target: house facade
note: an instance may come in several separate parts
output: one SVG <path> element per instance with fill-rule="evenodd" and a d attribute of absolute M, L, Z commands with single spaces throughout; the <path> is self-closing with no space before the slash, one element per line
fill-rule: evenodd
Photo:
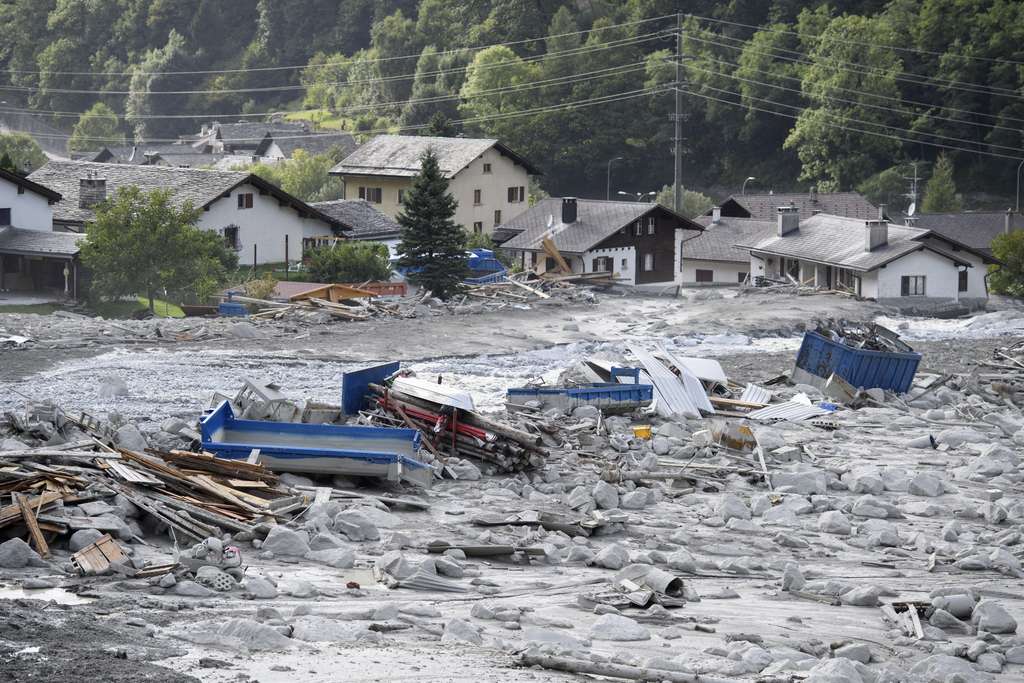
<path fill-rule="evenodd" d="M 10 292 L 43 294 L 70 297 L 77 296 L 81 272 L 78 261 L 80 236 L 53 232 L 53 206 L 62 199 L 58 192 L 15 174 L 0 169 L 0 297 Z"/>
<path fill-rule="evenodd" d="M 575 274 L 605 273 L 622 285 L 656 288 L 682 284 L 683 242 L 689 234 L 702 232 L 703 227 L 657 204 L 569 198 L 546 198 L 502 226 L 502 232 L 515 235 L 503 243 L 501 248 L 525 268 L 541 274 L 558 269 L 557 260 L 545 250 L 545 240 L 549 239 Z"/>
<path fill-rule="evenodd" d="M 996 261 L 984 253 L 928 230 L 890 224 L 884 219 L 860 220 L 819 213 L 801 222 L 797 209 L 779 206 L 775 235 L 742 246 L 750 251 L 750 271 L 753 277 L 785 282 L 795 281 L 812 286 L 845 291 L 904 309 L 918 309 L 947 304 L 958 304 L 971 308 L 983 307 L 987 299 L 986 267 Z"/>
<path fill-rule="evenodd" d="M 31 175 L 30 179 L 58 190 L 62 197 L 53 207 L 53 224 L 56 230 L 81 234 L 87 222 L 94 219 L 96 207 L 123 187 L 135 186 L 146 192 L 158 189 L 170 190 L 173 202 L 178 205 L 188 203 L 202 210 L 198 223 L 199 228 L 218 232 L 238 253 L 241 264 L 265 264 L 299 260 L 304 249 L 319 239 L 340 235 L 345 229 L 338 220 L 305 203 L 258 176 L 243 172 L 164 167 L 51 161 Z"/>
<path fill-rule="evenodd" d="M 458 203 L 454 220 L 470 233 L 491 235 L 499 225 L 517 216 L 528 208 L 529 177 L 540 173 L 532 164 L 496 140 L 415 136 L 381 135 L 364 144 L 332 169 L 331 173 L 342 178 L 345 188 L 345 199 L 366 201 L 386 215 L 394 218 L 401 212 L 405 194 L 411 187 L 414 176 L 419 172 L 421 156 L 429 148 L 437 154 L 441 171 L 449 181 L 449 191 Z"/>
<path fill-rule="evenodd" d="M 684 258 L 682 277 L 683 284 L 689 286 L 737 286 L 750 283 L 750 251 L 737 246 L 743 243 L 756 242 L 771 235 L 775 227 L 774 222 L 755 219 L 722 216 L 716 207 L 711 216 L 700 216 L 694 220 L 705 228 L 704 232 L 686 241 L 683 248 Z"/>

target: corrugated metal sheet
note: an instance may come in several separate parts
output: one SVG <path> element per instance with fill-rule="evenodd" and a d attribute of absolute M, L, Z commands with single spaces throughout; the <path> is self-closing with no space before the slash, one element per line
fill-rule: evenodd
<path fill-rule="evenodd" d="M 739 400 L 744 402 L 768 404 L 771 400 L 773 393 L 769 390 L 749 382 Z"/>
<path fill-rule="evenodd" d="M 701 413 L 708 414 L 714 414 L 715 410 L 711 403 L 706 390 L 700 379 L 691 369 L 691 365 L 687 363 L 687 359 L 681 359 L 668 352 L 664 347 L 658 348 L 665 358 L 679 370 L 684 389 L 691 400 Z M 724 379 L 724 374 L 719 365 L 719 371 Z"/>
<path fill-rule="evenodd" d="M 826 409 L 796 401 L 788 401 L 783 403 L 776 404 L 748 413 L 747 417 L 751 419 L 770 421 L 784 420 L 789 421 L 803 421 L 831 414 Z"/>
<path fill-rule="evenodd" d="M 668 418 L 680 417 L 693 418 L 700 418 L 700 409 L 678 377 L 673 373 L 661 362 L 646 350 L 635 346 L 630 346 L 630 350 L 643 366 L 650 381 L 654 387 L 658 399 L 657 408 L 659 415 Z"/>

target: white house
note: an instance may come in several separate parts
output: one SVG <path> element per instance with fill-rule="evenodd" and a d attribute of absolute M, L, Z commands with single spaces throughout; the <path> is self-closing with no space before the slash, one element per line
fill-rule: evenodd
<path fill-rule="evenodd" d="M 625 285 L 658 289 L 681 284 L 682 251 L 686 233 L 703 231 L 702 227 L 656 203 L 630 202 L 566 198 L 546 198 L 501 227 L 503 233 L 515 235 L 500 246 L 526 269 L 542 273 L 556 269 L 555 259 L 545 253 L 544 238 L 549 238 L 573 271 L 580 274 L 603 273 Z"/>
<path fill-rule="evenodd" d="M 420 171 L 422 154 L 429 148 L 436 153 L 441 171 L 449 181 L 449 191 L 458 203 L 454 221 L 470 232 L 491 234 L 496 227 L 520 214 L 528 208 L 527 195 L 530 175 L 541 174 L 533 165 L 497 140 L 416 136 L 380 135 L 361 146 L 332 169 L 331 173 L 344 179 L 345 199 L 361 199 L 371 203 L 383 213 L 393 218 L 400 213 L 405 194 L 411 187 L 413 178 Z"/>
<path fill-rule="evenodd" d="M 802 221 L 795 206 L 778 207 L 775 233 L 769 237 L 740 246 L 750 251 L 750 276 L 787 281 L 790 277 L 800 282 L 816 286 L 849 291 L 863 297 L 907 309 L 955 303 L 972 308 L 983 306 L 987 300 L 986 265 L 998 262 L 984 253 L 929 230 L 891 224 L 882 219 L 862 220 L 818 213 Z"/>
<path fill-rule="evenodd" d="M 0 169 L 0 292 L 25 292 L 62 294 L 73 297 L 77 294 L 79 276 L 78 257 L 80 236 L 53 232 L 53 206 L 62 199 L 58 192 L 16 174 Z"/>
<path fill-rule="evenodd" d="M 198 226 L 222 234 L 227 243 L 238 251 L 240 262 L 244 264 L 278 263 L 299 260 L 307 247 L 344 230 L 342 224 L 335 218 L 298 199 L 269 182 L 251 173 L 154 166 L 134 166 L 85 162 L 64 162 L 50 161 L 29 178 L 59 191 L 63 198 L 54 205 L 53 220 L 56 229 L 72 232 L 82 232 L 86 223 L 94 218 L 94 208 L 123 187 L 135 186 L 144 191 L 162 189 L 171 190 L 173 201 L 180 206 L 187 202 L 202 210 Z"/>
<path fill-rule="evenodd" d="M 750 281 L 750 251 L 736 245 L 757 242 L 773 234 L 775 222 L 748 218 L 724 217 L 716 206 L 711 215 L 698 217 L 693 220 L 705 228 L 704 232 L 686 240 L 683 250 L 684 256 L 682 279 L 683 285 L 714 286 L 736 286 Z"/>

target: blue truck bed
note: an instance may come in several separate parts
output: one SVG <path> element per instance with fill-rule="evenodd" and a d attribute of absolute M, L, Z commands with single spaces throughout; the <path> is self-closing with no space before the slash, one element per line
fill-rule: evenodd
<path fill-rule="evenodd" d="M 254 448 L 260 450 L 259 462 L 275 472 L 285 472 L 375 477 L 393 481 L 403 480 L 427 488 L 433 481 L 433 471 L 430 466 L 415 459 L 420 443 L 420 434 L 415 429 L 292 423 L 236 419 L 228 401 L 224 401 L 201 421 L 202 446 L 206 450 L 226 459 L 247 459 Z"/>
<path fill-rule="evenodd" d="M 905 394 L 910 388 L 922 356 L 918 353 L 889 352 L 854 348 L 827 338 L 816 332 L 806 332 L 798 353 L 792 378 L 794 382 L 811 384 L 820 387 L 834 372 L 854 387 L 862 389 L 879 388 Z"/>
<path fill-rule="evenodd" d="M 629 410 L 648 404 L 653 400 L 653 385 L 639 384 L 639 373 L 636 369 L 612 368 L 612 379 L 625 376 L 634 377 L 634 384 L 612 383 L 594 383 L 578 387 L 550 388 L 525 387 L 507 389 L 507 402 L 521 405 L 525 401 L 533 400 L 548 405 L 554 405 L 567 410 L 586 405 L 596 406 L 606 411 Z"/>

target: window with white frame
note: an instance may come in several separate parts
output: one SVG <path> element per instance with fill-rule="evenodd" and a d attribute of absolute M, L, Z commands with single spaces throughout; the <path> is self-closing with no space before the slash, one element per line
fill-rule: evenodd
<path fill-rule="evenodd" d="M 649 216 L 646 220 L 646 227 L 648 236 L 652 236 L 655 234 L 655 230 L 656 224 L 655 217 Z"/>
<path fill-rule="evenodd" d="M 520 203 L 525 201 L 525 186 L 519 186 L 517 187 L 511 187 L 507 188 L 507 199 L 508 203 Z"/>
<path fill-rule="evenodd" d="M 653 272 L 655 265 L 655 257 L 653 253 L 646 253 L 643 257 L 643 270 L 646 272 Z"/>
<path fill-rule="evenodd" d="M 901 296 L 926 296 L 926 276 L 901 276 Z"/>
<path fill-rule="evenodd" d="M 643 235 L 643 226 L 641 220 L 637 220 L 634 225 L 634 236 L 639 236 Z"/>
<path fill-rule="evenodd" d="M 359 198 L 368 202 L 378 204 L 382 203 L 382 187 L 361 187 L 359 189 Z"/>

